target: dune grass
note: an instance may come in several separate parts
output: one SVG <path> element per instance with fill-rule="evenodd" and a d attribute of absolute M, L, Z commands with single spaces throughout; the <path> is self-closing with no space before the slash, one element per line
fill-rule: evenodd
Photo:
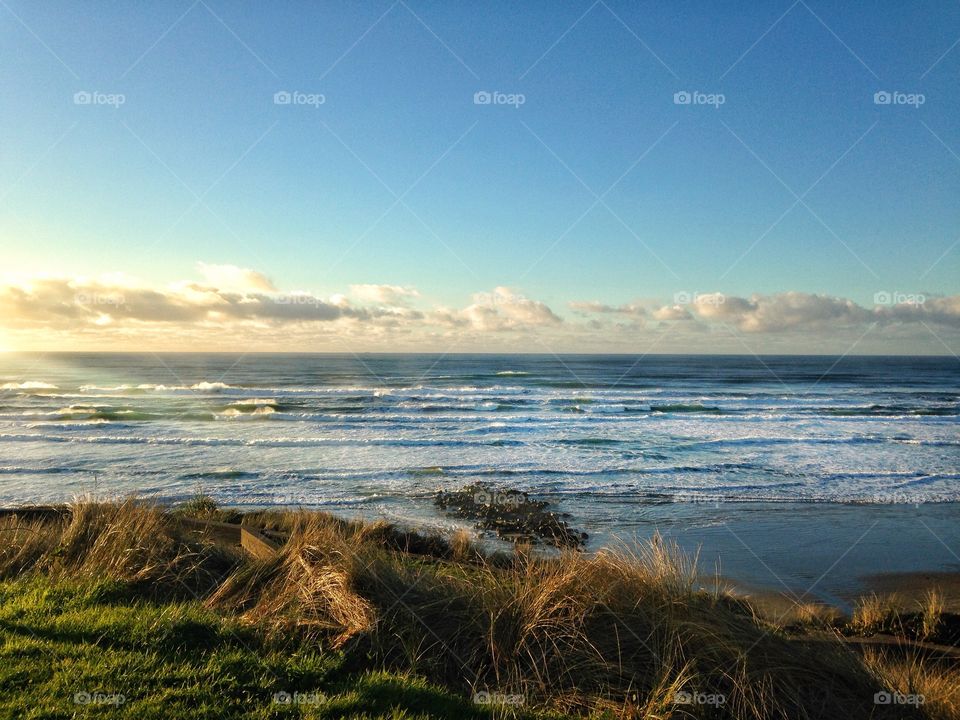
<path fill-rule="evenodd" d="M 246 514 L 242 522 L 289 535 L 277 557 L 259 561 L 184 529 L 171 512 L 130 500 L 120 503 L 79 502 L 56 519 L 21 523 L 15 519 L 0 520 L 0 587 L 4 666 L 0 673 L 0 696 L 26 699 L 16 708 L 25 711 L 45 698 L 62 700 L 69 718 L 75 692 L 123 692 L 140 717 L 175 717 L 199 707 L 211 717 L 341 717 L 349 704 L 353 715 L 449 717 L 534 716 L 784 718 L 947 718 L 956 717 L 957 669 L 915 659 L 912 667 L 885 656 L 865 657 L 846 646 L 821 608 L 798 609 L 798 615 L 817 631 L 799 632 L 765 620 L 748 602 L 718 591 L 699 590 L 695 560 L 657 538 L 635 552 L 567 553 L 547 558 L 522 545 L 513 553 L 485 554 L 463 534 L 448 539 L 402 531 L 384 523 L 350 522 L 316 512 L 267 512 Z M 931 695 L 923 705 L 876 705 L 876 694 L 923 686 Z M 871 598 L 852 622 L 867 633 L 885 627 L 886 607 Z M 269 701 L 275 692 L 303 693 L 313 704 L 287 706 Z M 935 628 L 937 598 L 931 598 L 922 616 Z"/>

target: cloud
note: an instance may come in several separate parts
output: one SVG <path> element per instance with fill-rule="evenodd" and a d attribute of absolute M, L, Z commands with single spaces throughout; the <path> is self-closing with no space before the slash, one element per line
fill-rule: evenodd
<path fill-rule="evenodd" d="M 689 320 L 693 318 L 684 307 L 677 305 L 672 306 L 663 306 L 652 310 L 651 315 L 655 320 L 664 321 Z"/>
<path fill-rule="evenodd" d="M 485 331 L 498 331 L 524 329 L 559 325 L 563 321 L 544 303 L 530 299 L 507 287 L 496 287 L 490 292 L 475 293 L 472 297 L 473 303 L 457 313 L 441 312 L 441 317 L 456 325 L 467 325 L 476 330 Z"/>
<path fill-rule="evenodd" d="M 691 311 L 702 319 L 730 324 L 742 331 L 751 333 L 778 332 L 796 328 L 813 328 L 849 326 L 871 320 L 872 312 L 848 299 L 824 295 L 795 292 L 787 292 L 771 295 L 753 295 L 749 299 L 716 293 L 698 296 L 690 306 Z"/>
<path fill-rule="evenodd" d="M 276 290 L 272 282 L 262 273 L 249 269 L 227 264 L 209 264 L 202 262 L 197 262 L 197 268 L 206 281 L 215 288 L 220 289 L 243 291 L 248 290 L 253 291 L 272 292 Z"/>
<path fill-rule="evenodd" d="M 892 305 L 877 307 L 874 311 L 875 316 L 882 322 L 891 323 L 908 323 L 921 321 L 960 329 L 960 295 L 954 296 L 922 298 L 923 302 L 905 302 Z"/>
<path fill-rule="evenodd" d="M 926 298 L 918 296 L 921 300 L 867 308 L 843 297 L 791 291 L 769 295 L 755 294 L 748 298 L 717 293 L 690 295 L 684 304 L 654 306 L 647 308 L 637 305 L 610 306 L 597 302 L 572 302 L 569 306 L 578 312 L 590 315 L 629 314 L 649 317 L 661 323 L 695 319 L 707 324 L 726 325 L 746 333 L 780 333 L 792 330 L 834 330 L 872 323 L 887 324 L 928 323 L 960 328 L 960 296 Z"/>
<path fill-rule="evenodd" d="M 642 317 L 646 315 L 647 311 L 642 305 L 634 303 L 616 306 L 607 305 L 596 301 L 579 302 L 575 301 L 568 303 L 568 306 L 576 312 L 587 314 L 612 314 L 633 315 Z"/>
<path fill-rule="evenodd" d="M 22 284 L 0 286 L 0 314 L 11 324 L 44 324 L 65 327 L 94 323 L 103 325 L 125 321 L 144 323 L 193 323 L 235 321 L 328 321 L 343 318 L 366 319 L 380 314 L 374 310 L 354 307 L 341 299 L 326 299 L 307 293 L 284 295 L 255 292 L 247 293 L 228 291 L 186 282 L 177 283 L 166 288 L 153 288 L 145 285 L 115 284 L 83 278 L 55 278 L 46 277 L 32 279 Z"/>
<path fill-rule="evenodd" d="M 392 285 L 379 284 L 357 284 L 349 286 L 351 295 L 361 301 L 371 302 L 389 306 L 403 305 L 411 299 L 417 298 L 421 295 L 415 288 Z"/>
<path fill-rule="evenodd" d="M 524 294 L 521 290 L 502 286 L 474 294 L 462 305 L 413 308 L 410 303 L 420 295 L 413 287 L 370 284 L 349 286 L 349 292 L 322 296 L 310 291 L 278 291 L 262 274 L 230 265 L 203 265 L 204 281 L 182 280 L 162 286 L 117 273 L 90 277 L 29 276 L 0 278 L 0 339 L 4 347 L 58 349 L 115 347 L 119 349 L 246 349 L 254 347 L 282 349 L 344 349 L 343 342 L 367 350 L 446 350 L 453 346 L 470 351 L 571 351 L 742 352 L 745 339 L 756 352 L 846 352 L 852 339 L 865 336 L 857 351 L 941 353 L 957 341 L 960 330 L 960 296 L 930 297 L 878 293 L 878 305 L 868 307 L 843 297 L 794 291 L 745 297 L 719 294 L 681 295 L 673 305 L 644 300 L 617 305 L 594 301 L 569 303 L 570 315 L 566 320 L 545 303 Z"/>
<path fill-rule="evenodd" d="M 544 304 L 504 287 L 473 295 L 471 304 L 459 310 L 438 308 L 427 314 L 403 305 L 405 299 L 419 296 L 414 288 L 383 285 L 352 285 L 350 295 L 368 300 L 368 304 L 355 304 L 343 293 L 322 297 L 306 291 L 287 292 L 236 291 L 183 280 L 158 288 L 127 277 L 105 276 L 97 279 L 82 277 L 34 277 L 0 285 L 0 324 L 9 327 L 50 328 L 81 331 L 93 328 L 142 328 L 146 325 L 225 327 L 235 324 L 278 326 L 294 323 L 330 323 L 336 321 L 355 321 L 369 328 L 376 326 L 402 331 L 430 325 L 493 332 L 558 325 L 563 321 Z M 228 266 L 215 266 L 227 276 L 244 278 L 247 285 L 262 285 L 265 279 L 257 273 Z"/>

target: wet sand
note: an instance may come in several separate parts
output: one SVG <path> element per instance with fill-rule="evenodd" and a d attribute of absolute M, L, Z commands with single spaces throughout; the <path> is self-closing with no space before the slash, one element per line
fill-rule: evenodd
<path fill-rule="evenodd" d="M 880 595 L 895 595 L 906 605 L 915 605 L 923 601 L 925 594 L 936 589 L 943 594 L 945 611 L 960 613 L 960 572 L 898 572 L 896 573 L 881 573 L 867 576 L 861 579 L 870 592 L 874 592 Z"/>
<path fill-rule="evenodd" d="M 723 503 L 716 505 L 669 503 L 638 508 L 631 523 L 604 523 L 602 501 L 577 507 L 564 506 L 591 535 L 590 549 L 631 538 L 645 538 L 657 531 L 691 553 L 698 553 L 702 574 L 734 578 L 738 586 L 849 608 L 853 598 L 871 592 L 897 591 L 918 596 L 938 581 L 948 584 L 951 590 L 960 591 L 956 578 L 960 570 L 960 503 L 905 505 L 820 503 Z"/>

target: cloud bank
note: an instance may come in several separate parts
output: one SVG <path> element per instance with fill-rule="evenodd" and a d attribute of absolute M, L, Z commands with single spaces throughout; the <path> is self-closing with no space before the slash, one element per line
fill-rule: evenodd
<path fill-rule="evenodd" d="M 612 304 L 595 301 L 568 301 L 566 316 L 515 288 L 501 287 L 472 294 L 460 308 L 429 303 L 415 287 L 384 284 L 353 284 L 345 292 L 326 296 L 307 291 L 281 292 L 263 273 L 233 265 L 197 263 L 198 280 L 183 280 L 156 286 L 119 273 L 94 277 L 39 276 L 8 278 L 0 282 L 0 339 L 9 347 L 28 349 L 190 349 L 338 350 L 337 344 L 368 350 L 498 350 L 572 352 L 645 351 L 656 338 L 658 352 L 846 352 L 864 336 L 871 335 L 859 352 L 955 352 L 960 326 L 960 296 L 930 297 L 878 293 L 872 307 L 843 297 L 794 291 L 746 296 L 676 293 L 672 302 L 640 301 Z"/>

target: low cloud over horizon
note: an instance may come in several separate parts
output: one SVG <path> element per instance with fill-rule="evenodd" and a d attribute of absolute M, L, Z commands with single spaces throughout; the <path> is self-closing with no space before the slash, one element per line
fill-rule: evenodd
<path fill-rule="evenodd" d="M 0 279 L 0 348 L 11 350 L 120 350 L 373 351 L 660 352 L 953 354 L 960 331 L 960 295 L 935 296 L 878 290 L 870 307 L 844 297 L 796 291 L 741 296 L 679 291 L 667 300 L 635 300 L 616 305 L 570 298 L 562 310 L 505 285 L 472 293 L 456 308 L 430 302 L 421 288 L 384 284 L 352 284 L 343 293 L 323 296 L 304 290 L 282 290 L 262 272 L 232 265 L 197 263 L 197 278 L 156 285 L 119 273 L 97 276 L 23 276 Z"/>

